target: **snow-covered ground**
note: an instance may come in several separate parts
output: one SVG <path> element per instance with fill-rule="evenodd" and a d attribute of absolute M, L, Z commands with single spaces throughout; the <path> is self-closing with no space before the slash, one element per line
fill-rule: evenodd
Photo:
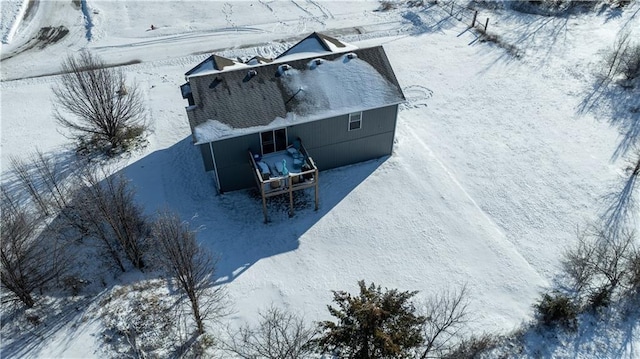
<path fill-rule="evenodd" d="M 110 63 L 127 63 L 126 72 L 143 89 L 152 131 L 146 148 L 121 161 L 122 171 L 134 182 L 138 198 L 149 214 L 166 205 L 201 229 L 197 238 L 221 256 L 217 275 L 230 294 L 236 312 L 227 319 L 231 323 L 254 320 L 257 311 L 273 304 L 304 313 L 309 320 L 327 319 L 332 289 L 355 290 L 359 278 L 402 290 L 420 290 L 419 299 L 448 287 L 468 284 L 472 294 L 473 329 L 483 331 L 507 331 L 532 317 L 531 305 L 542 290 L 552 284 L 562 251 L 575 241 L 575 229 L 596 218 L 605 206 L 603 199 L 619 181 L 622 164 L 614 155 L 621 139 L 606 97 L 589 111 L 583 111 L 592 93 L 603 54 L 623 27 L 640 33 L 640 3 L 634 2 L 623 12 L 606 8 L 598 13 L 558 18 L 519 14 L 504 10 L 481 10 L 480 18 L 491 17 L 490 29 L 521 50 L 520 60 L 491 43 L 481 43 L 472 32 L 437 6 L 404 7 L 377 13 L 378 2 L 361 1 L 121 2 L 87 2 L 85 10 L 71 2 L 39 1 L 12 37 L 7 20 L 14 21 L 21 2 L 2 2 L 3 40 L 1 70 L 1 155 L 2 181 L 9 180 L 8 157 L 25 157 L 37 147 L 54 156 L 66 155 L 72 145 L 52 120 L 52 91 L 61 58 L 83 48 L 91 49 Z M 213 51 L 228 57 L 274 56 L 311 31 L 321 31 L 358 46 L 383 45 L 408 100 L 400 112 L 394 153 L 391 157 L 320 173 L 320 208 L 316 213 L 310 205 L 298 209 L 294 218 L 287 218 L 286 208 L 271 204 L 272 223 L 263 224 L 261 202 L 246 191 L 216 195 L 211 177 L 203 171 L 199 152 L 191 145 L 190 132 L 179 89 L 184 73 Z M 37 357 L 100 357 L 99 321 L 84 319 L 22 346 L 26 336 L 2 338 L 3 355 Z M 54 42 L 31 41 L 45 27 L 65 27 L 69 34 Z M 96 302 L 79 309 L 88 318 L 98 309 Z M 639 357 L 637 333 L 629 352 Z"/>

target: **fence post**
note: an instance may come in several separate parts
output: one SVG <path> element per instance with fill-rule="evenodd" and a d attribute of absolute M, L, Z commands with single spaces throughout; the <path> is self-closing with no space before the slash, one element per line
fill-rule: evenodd
<path fill-rule="evenodd" d="M 476 20 L 478 12 L 479 11 L 475 11 L 474 13 L 472 22 L 471 27 L 473 28 L 475 25 Z"/>
<path fill-rule="evenodd" d="M 489 22 L 489 18 L 487 17 L 484 28 L 486 33 L 487 30 L 487 27 Z"/>
<path fill-rule="evenodd" d="M 454 6 L 455 3 L 452 1 L 450 15 L 453 16 Z"/>

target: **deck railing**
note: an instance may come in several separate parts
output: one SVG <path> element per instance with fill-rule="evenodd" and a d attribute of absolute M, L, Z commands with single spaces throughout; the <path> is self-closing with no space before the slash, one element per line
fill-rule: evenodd
<path fill-rule="evenodd" d="M 289 173 L 286 175 L 271 177 L 264 179 L 259 169 L 260 168 L 256 161 L 253 153 L 249 149 L 248 153 L 253 170 L 255 179 L 261 193 L 265 223 L 268 222 L 268 216 L 266 203 L 266 199 L 274 196 L 289 193 L 290 209 L 289 213 L 290 217 L 294 215 L 293 202 L 293 191 L 300 190 L 308 188 L 315 187 L 315 210 L 318 210 L 318 169 L 313 160 L 309 155 L 305 148 L 301 144 L 300 151 L 304 156 L 306 165 L 309 169 L 301 172 Z"/>

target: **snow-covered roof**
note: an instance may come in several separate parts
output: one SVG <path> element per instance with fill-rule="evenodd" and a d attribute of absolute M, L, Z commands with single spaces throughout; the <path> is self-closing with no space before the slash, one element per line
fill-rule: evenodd
<path fill-rule="evenodd" d="M 357 47 L 334 38 L 320 33 L 314 32 L 299 42 L 277 57 L 274 61 L 283 62 L 331 53 L 339 53 L 356 50 Z"/>
<path fill-rule="evenodd" d="M 321 33 L 314 32 L 289 48 L 275 59 L 269 59 L 259 56 L 255 56 L 245 62 L 240 62 L 217 55 L 212 55 L 184 74 L 188 77 L 235 70 L 241 68 L 271 63 L 275 61 L 280 63 L 333 53 L 341 53 L 356 50 L 357 47 Z"/>
<path fill-rule="evenodd" d="M 257 65 L 269 63 L 273 61 L 274 60 L 266 58 L 259 56 L 255 56 L 245 62 L 248 65 Z"/>
<path fill-rule="evenodd" d="M 227 71 L 249 66 L 243 63 L 232 60 L 221 56 L 216 55 L 212 55 L 206 59 L 187 72 L 184 76 L 189 76 Z"/>
<path fill-rule="evenodd" d="M 382 47 L 378 46 L 345 53 L 329 53 L 325 55 L 290 61 L 285 64 L 277 62 L 235 70 L 206 74 L 198 74 L 188 79 L 197 107 L 190 109 L 190 119 L 196 143 L 204 143 L 283 126 L 382 107 L 403 102 L 404 97 Z"/>

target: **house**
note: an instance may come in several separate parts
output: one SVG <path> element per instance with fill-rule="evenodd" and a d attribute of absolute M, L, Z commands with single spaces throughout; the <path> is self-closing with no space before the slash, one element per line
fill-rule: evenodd
<path fill-rule="evenodd" d="M 404 101 L 404 96 L 382 46 L 359 48 L 319 33 L 312 33 L 274 59 L 268 59 L 257 56 L 245 62 L 241 62 L 215 55 L 210 56 L 185 74 L 187 82 L 181 86 L 182 97 L 189 102 L 186 110 L 195 144 L 201 152 L 205 170 L 213 172 L 217 188 L 220 193 L 256 186 L 260 187 L 264 199 L 270 194 L 279 194 L 315 185 L 317 198 L 318 171 L 378 158 L 392 153 L 399 104 Z"/>

